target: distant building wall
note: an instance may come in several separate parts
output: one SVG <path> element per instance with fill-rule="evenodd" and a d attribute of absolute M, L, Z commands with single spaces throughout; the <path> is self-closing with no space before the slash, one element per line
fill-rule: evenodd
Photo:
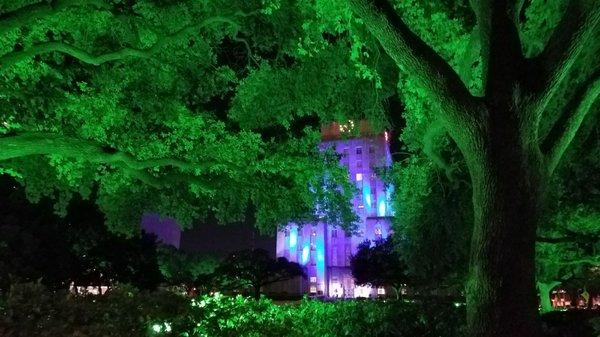
<path fill-rule="evenodd" d="M 352 277 L 349 262 L 352 255 L 356 253 L 358 245 L 366 240 L 372 241 L 385 238 L 390 234 L 392 211 L 390 197 L 393 187 L 385 184 L 377 174 L 376 168 L 389 166 L 391 162 L 387 133 L 376 135 L 369 134 L 367 126 L 361 122 L 362 137 L 348 139 L 340 139 L 344 129 L 343 125 L 328 126 L 322 130 L 324 140 L 321 144 L 321 149 L 332 148 L 341 155 L 340 163 L 349 169 L 349 178 L 356 186 L 359 192 L 352 200 L 354 210 L 360 219 L 357 231 L 354 235 L 349 235 L 342 230 L 321 221 L 301 227 L 291 223 L 277 234 L 276 255 L 301 264 L 306 267 L 308 287 L 299 286 L 289 291 L 306 292 L 314 296 L 337 297 L 367 297 L 380 295 L 384 290 L 356 286 Z"/>
<path fill-rule="evenodd" d="M 145 232 L 155 234 L 158 241 L 164 244 L 171 245 L 179 249 L 181 240 L 181 229 L 175 220 L 170 218 L 163 218 L 157 214 L 145 214 L 142 219 L 141 227 Z"/>

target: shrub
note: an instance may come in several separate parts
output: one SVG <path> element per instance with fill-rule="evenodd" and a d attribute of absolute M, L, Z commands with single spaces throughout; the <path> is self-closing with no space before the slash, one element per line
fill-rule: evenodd
<path fill-rule="evenodd" d="M 140 292 L 128 287 L 117 288 L 105 296 L 96 296 L 76 297 L 65 291 L 54 292 L 37 283 L 12 285 L 7 297 L 5 306 L 0 316 L 0 334 L 6 337 L 53 336 L 85 336 L 89 337 L 130 336 L 147 336 L 148 328 L 153 322 L 174 320 L 174 317 L 185 316 L 189 306 L 184 298 L 165 292 Z"/>
<path fill-rule="evenodd" d="M 348 301 L 324 302 L 305 299 L 298 304 L 277 305 L 263 297 L 258 302 L 242 297 L 204 296 L 193 300 L 193 310 L 190 318 L 193 322 L 194 328 L 186 332 L 185 336 L 196 337 L 212 336 L 224 337 L 235 336 L 246 337 L 263 336 L 308 337 L 321 336 L 334 337 L 371 336 L 376 337 L 399 336 L 460 336 L 464 314 L 464 309 L 444 304 L 435 304 L 435 309 L 430 305 L 429 310 L 423 310 L 422 304 L 393 301 L 388 302 L 367 300 L 363 301 Z"/>
<path fill-rule="evenodd" d="M 51 292 L 39 284 L 29 283 L 12 286 L 3 308 L 0 308 L 0 336 L 7 337 L 33 336 L 100 337 L 124 336 L 183 337 L 381 337 L 395 336 L 447 337 L 464 335 L 461 330 L 464 314 L 463 307 L 457 308 L 451 303 L 434 303 L 364 300 L 325 302 L 305 299 L 293 304 L 278 305 L 264 297 L 254 300 L 240 296 L 234 297 L 218 295 L 198 297 L 192 300 L 167 292 L 140 292 L 123 286 L 104 296 L 76 297 L 66 292 Z"/>

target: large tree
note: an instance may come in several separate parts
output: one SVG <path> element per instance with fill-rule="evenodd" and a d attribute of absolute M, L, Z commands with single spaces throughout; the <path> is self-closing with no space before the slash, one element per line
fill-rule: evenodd
<path fill-rule="evenodd" d="M 356 253 L 351 257 L 350 262 L 351 271 L 356 284 L 361 285 L 369 285 L 375 287 L 390 287 L 394 290 L 396 299 L 400 299 L 402 287 L 413 286 L 408 278 L 406 265 L 395 247 L 392 235 L 388 238 L 372 242 L 367 240 L 360 244 Z"/>
<path fill-rule="evenodd" d="M 220 263 L 215 272 L 217 278 L 223 288 L 243 290 L 250 289 L 252 295 L 256 300 L 260 299 L 261 291 L 264 287 L 274 283 L 289 280 L 298 277 L 306 277 L 303 267 L 297 263 L 288 261 L 285 257 L 272 258 L 267 250 L 259 249 L 249 249 L 232 253 Z"/>
<path fill-rule="evenodd" d="M 599 2 L 571 1 L 556 31 L 541 52 L 534 54 L 527 47 L 522 27 L 527 11 L 523 1 L 472 1 L 476 19 L 476 38 L 479 42 L 483 89 L 480 94 L 471 92 L 457 73 L 441 56 L 410 30 L 403 19 L 388 1 L 352 1 L 352 10 L 364 20 L 365 24 L 400 68 L 408 73 L 425 90 L 435 106 L 442 124 L 463 155 L 470 174 L 473 190 L 474 226 L 471 244 L 470 273 L 467 286 L 468 322 L 473 336 L 530 336 L 536 334 L 535 251 L 536 230 L 540 220 L 546 187 L 562 157 L 600 93 L 600 60 L 595 56 L 599 48 L 600 8 Z M 577 67 L 578 62 L 585 62 L 585 66 Z"/>
<path fill-rule="evenodd" d="M 544 195 L 563 156 L 584 121 L 597 111 L 600 3 L 593 0 L 475 0 L 471 1 L 361 0 L 305 0 L 178 2 L 154 1 L 96 1 L 15 2 L 3 9 L 0 67 L 2 72 L 2 169 L 26 182 L 31 197 L 58 191 L 63 202 L 74 190 L 85 194 L 92 182 L 100 184 L 99 203 L 114 227 L 123 228 L 116 219 L 133 220 L 128 208 L 161 211 L 187 222 L 207 210 L 231 219 L 241 216 L 250 202 L 257 207 L 258 221 L 265 228 L 293 218 L 307 219 L 318 199 L 342 201 L 332 181 L 344 174 L 325 174 L 314 147 L 319 137 L 302 131 L 304 126 L 360 118 L 370 119 L 374 128 L 394 127 L 411 159 L 405 164 L 418 169 L 434 164 L 450 179 L 461 179 L 461 169 L 469 181 L 461 187 L 472 190 L 473 224 L 467 294 L 469 326 L 474 336 L 531 336 L 537 330 L 534 260 L 536 232 L 545 203 Z M 318 190 L 323 180 L 332 182 L 326 189 Z M 350 220 L 327 213 L 333 221 Z M 418 198 L 428 192 L 425 188 L 413 194 Z"/>

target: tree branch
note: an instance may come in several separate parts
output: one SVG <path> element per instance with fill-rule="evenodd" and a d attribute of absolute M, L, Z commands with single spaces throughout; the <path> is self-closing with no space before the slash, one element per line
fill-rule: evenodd
<path fill-rule="evenodd" d="M 7 13 L 0 15 L 0 35 L 4 34 L 8 31 L 12 29 L 27 25 L 33 21 L 56 13 L 69 7 L 75 6 L 79 6 L 81 7 L 89 5 L 99 8 L 104 8 L 109 7 L 101 0 L 54 0 L 52 1 L 44 1 L 28 5 Z"/>
<path fill-rule="evenodd" d="M 118 51 L 108 53 L 95 56 L 77 47 L 61 42 L 47 42 L 45 43 L 37 44 L 26 50 L 17 52 L 12 52 L 1 57 L 0 58 L 0 68 L 7 68 L 24 59 L 38 55 L 51 52 L 60 52 L 71 56 L 85 63 L 95 65 L 99 65 L 106 62 L 123 59 L 129 57 L 149 58 L 151 55 L 148 51 L 130 48 L 124 48 Z"/>
<path fill-rule="evenodd" d="M 160 37 L 151 47 L 143 49 L 128 47 L 116 51 L 98 55 L 93 55 L 77 47 L 61 42 L 47 42 L 34 45 L 26 50 L 8 53 L 0 57 L 0 69 L 9 67 L 22 60 L 28 58 L 38 55 L 51 52 L 58 52 L 67 54 L 83 62 L 94 65 L 99 65 L 106 62 L 124 59 L 128 57 L 149 58 L 163 49 L 163 47 L 169 43 L 182 38 L 191 34 L 198 30 L 215 23 L 227 23 L 236 26 L 239 24 L 230 18 L 217 16 L 206 19 L 196 24 L 187 26 L 171 34 Z M 236 12 L 234 16 L 246 16 L 253 15 L 253 13 Z"/>
<path fill-rule="evenodd" d="M 141 170 L 149 168 L 170 166 L 185 170 L 194 170 L 208 168 L 214 164 L 210 162 L 205 162 L 202 164 L 193 164 L 173 158 L 162 158 L 143 160 L 138 159 L 124 152 L 119 151 L 113 152 L 107 151 L 101 144 L 88 140 L 49 133 L 33 132 L 14 136 L 0 137 L 0 147 L 2 150 L 0 153 L 0 161 L 16 158 L 34 155 L 56 155 L 70 158 L 74 158 L 93 163 L 114 165 L 118 167 L 122 167 L 132 170 Z"/>
<path fill-rule="evenodd" d="M 567 261 L 556 261 L 549 259 L 540 259 L 541 261 L 552 264 L 561 265 L 567 265 L 586 264 L 590 264 L 594 266 L 600 266 L 600 259 L 586 258 L 581 258 L 583 259 L 579 259 Z"/>
<path fill-rule="evenodd" d="M 551 244 L 558 243 L 573 242 L 574 240 L 574 238 L 570 237 L 544 237 L 539 236 L 536 238 L 536 242 L 549 243 L 553 243 Z"/>
<path fill-rule="evenodd" d="M 536 239 L 537 242 L 550 243 L 552 244 L 557 243 L 566 243 L 566 242 L 585 245 L 586 244 L 594 244 L 600 240 L 600 232 L 591 234 L 592 233 L 581 233 L 566 229 L 561 237 L 544 237 L 538 236 Z"/>
<path fill-rule="evenodd" d="M 479 28 L 475 26 L 470 34 L 469 39 L 468 45 L 464 53 L 461 57 L 460 63 L 458 65 L 457 70 L 458 74 L 467 88 L 470 89 L 472 85 L 473 73 L 473 66 L 478 60 L 480 56 L 481 47 L 480 42 L 479 32 Z M 483 96 L 483 90 L 477 90 L 479 91 L 471 93 L 475 96 Z"/>
<path fill-rule="evenodd" d="M 543 51 L 534 61 L 543 79 L 540 87 L 534 97 L 533 109 L 537 126 L 551 100 L 560 88 L 563 81 L 568 78 L 575 62 L 585 48 L 589 48 L 589 43 L 594 43 L 593 38 L 600 28 L 600 3 L 596 1 L 594 7 L 590 10 L 583 7 L 581 1 L 570 1 L 561 21 Z"/>
<path fill-rule="evenodd" d="M 143 160 L 121 151 L 112 151 L 107 149 L 101 144 L 88 140 L 49 133 L 37 132 L 32 132 L 14 136 L 0 137 L 0 162 L 11 159 L 37 155 L 52 155 L 81 160 L 89 163 L 109 165 L 124 172 L 129 176 L 157 189 L 172 186 L 179 183 L 194 184 L 201 186 L 208 191 L 217 190 L 222 182 L 218 174 L 211 174 L 210 179 L 198 175 L 204 172 L 208 172 L 217 165 L 235 165 L 240 170 L 247 169 L 229 161 L 217 162 L 210 160 L 203 160 L 199 163 L 193 163 L 173 158 L 156 158 Z M 182 171 L 162 172 L 158 176 L 147 170 L 155 167 L 173 167 Z M 235 182 L 239 186 L 246 186 L 250 188 L 255 188 L 253 180 Z M 230 179 L 227 175 L 223 175 L 226 179 Z M 248 174 L 252 174 L 252 170 Z"/>
<path fill-rule="evenodd" d="M 596 76 L 588 85 L 581 96 L 577 95 L 576 94 L 575 99 L 580 99 L 579 105 L 574 110 L 572 114 L 566 119 L 564 130 L 554 139 L 550 141 L 549 149 L 546 154 L 547 165 L 548 169 L 548 175 L 551 176 L 558 165 L 563 155 L 577 133 L 583 121 L 600 94 L 600 76 Z"/>
<path fill-rule="evenodd" d="M 353 12 L 363 20 L 373 36 L 377 38 L 384 49 L 402 71 L 413 76 L 422 87 L 426 89 L 439 109 L 441 118 L 450 134 L 460 146 L 468 142 L 467 137 L 473 134 L 473 126 L 480 117 L 479 112 L 479 105 L 455 72 L 434 50 L 408 28 L 387 0 L 350 0 Z"/>

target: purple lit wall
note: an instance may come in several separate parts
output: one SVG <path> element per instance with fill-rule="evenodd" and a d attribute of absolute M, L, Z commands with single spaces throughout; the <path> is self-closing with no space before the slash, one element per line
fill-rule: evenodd
<path fill-rule="evenodd" d="M 178 248 L 180 247 L 181 235 L 181 230 L 175 219 L 167 218 L 162 218 L 157 214 L 145 214 L 142 219 L 141 225 L 142 229 L 148 233 L 156 234 L 158 241 Z"/>
<path fill-rule="evenodd" d="M 358 192 L 352 201 L 354 209 L 360 220 L 357 232 L 349 237 L 342 229 L 320 222 L 300 227 L 292 223 L 277 234 L 276 254 L 306 266 L 307 280 L 300 285 L 300 291 L 316 296 L 335 297 L 362 297 L 377 296 L 378 289 L 355 286 L 349 266 L 350 256 L 355 253 L 359 244 L 366 240 L 374 240 L 386 238 L 389 234 L 393 212 L 391 208 L 390 195 L 393 190 L 393 186 L 386 186 L 376 173 L 376 168 L 390 166 L 391 159 L 387 132 L 383 134 L 350 139 L 340 139 L 338 134 L 324 133 L 324 141 L 320 144 L 323 149 L 333 147 L 341 156 L 340 164 L 348 168 L 350 180 L 355 183 Z M 337 125 L 333 126 L 343 132 L 342 126 Z M 297 289 L 285 289 L 293 292 Z"/>

